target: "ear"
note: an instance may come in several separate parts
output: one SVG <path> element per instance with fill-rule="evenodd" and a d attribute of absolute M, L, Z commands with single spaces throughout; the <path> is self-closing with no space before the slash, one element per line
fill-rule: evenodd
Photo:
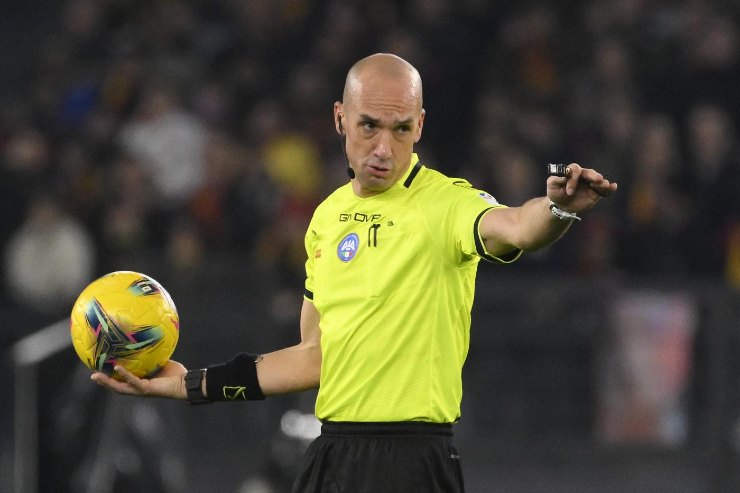
<path fill-rule="evenodd" d="M 421 138 L 422 132 L 425 116 L 425 111 L 423 108 L 420 113 L 418 127 L 414 140 L 415 143 L 418 143 Z"/>
<path fill-rule="evenodd" d="M 334 103 L 333 112 L 334 114 L 335 128 L 338 134 L 343 136 L 344 134 L 343 121 L 342 123 L 343 114 L 342 110 L 343 106 L 341 102 L 338 101 Z"/>

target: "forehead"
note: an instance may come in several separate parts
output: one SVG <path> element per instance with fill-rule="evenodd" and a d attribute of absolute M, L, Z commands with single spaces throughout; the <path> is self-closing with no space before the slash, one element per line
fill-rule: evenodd
<path fill-rule="evenodd" d="M 421 109 L 420 96 L 417 87 L 408 80 L 384 77 L 380 74 L 371 74 L 356 79 L 351 86 L 345 106 L 349 106 L 347 110 L 379 117 L 384 116 L 388 117 L 399 116 L 407 117 L 418 113 Z"/>

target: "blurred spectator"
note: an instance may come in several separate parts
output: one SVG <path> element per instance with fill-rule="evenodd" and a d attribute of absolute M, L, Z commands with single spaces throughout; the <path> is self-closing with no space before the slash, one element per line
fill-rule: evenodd
<path fill-rule="evenodd" d="M 160 225 L 156 221 L 157 217 L 155 210 L 159 197 L 150 178 L 141 162 L 128 155 L 121 155 L 111 163 L 106 175 L 106 185 L 100 211 L 97 212 L 99 219 L 96 225 L 100 233 L 98 241 L 106 265 L 115 266 L 125 265 L 128 260 L 152 246 L 155 242 L 164 243 L 165 231 L 157 231 Z"/>
<path fill-rule="evenodd" d="M 198 231 L 185 217 L 175 221 L 169 235 L 166 250 L 167 266 L 173 276 L 180 276 L 187 274 L 196 273 L 198 268 L 203 264 L 204 244 Z"/>
<path fill-rule="evenodd" d="M 498 144 L 485 152 L 481 152 L 480 164 L 481 182 L 474 185 L 493 194 L 500 202 L 517 206 L 534 196 L 544 194 L 544 189 L 541 178 L 543 173 L 538 172 L 538 165 L 525 150 L 515 146 Z"/>
<path fill-rule="evenodd" d="M 0 209 L 0 238 L 5 239 L 20 225 L 24 218 L 30 191 L 40 187 L 51 187 L 48 182 L 50 162 L 50 148 L 49 139 L 40 131 L 34 127 L 19 126 L 7 137 L 0 155 L 0 191 L 4 205 Z"/>
<path fill-rule="evenodd" d="M 286 133 L 266 142 L 263 152 L 267 173 L 283 192 L 274 199 L 278 200 L 275 221 L 266 230 L 260 245 L 260 259 L 275 267 L 282 276 L 291 283 L 300 280 L 305 262 L 304 236 L 314 210 L 320 201 L 320 193 L 323 175 L 317 150 L 313 143 L 302 135 Z"/>
<path fill-rule="evenodd" d="M 645 118 L 641 123 L 637 141 L 633 173 L 627 181 L 629 187 L 624 195 L 626 202 L 624 222 L 618 240 L 617 262 L 620 267 L 629 271 L 645 274 L 680 275 L 689 272 L 688 257 L 692 253 L 686 250 L 685 233 L 691 217 L 690 184 L 680 156 L 676 125 L 666 115 L 654 115 Z"/>
<path fill-rule="evenodd" d="M 189 205 L 191 215 L 201 231 L 209 246 L 216 249 L 226 246 L 230 246 L 229 242 L 234 233 L 228 219 L 230 213 L 227 209 L 227 202 L 232 188 L 236 186 L 243 167 L 243 153 L 239 152 L 238 146 L 226 136 L 221 134 L 211 133 L 206 139 L 204 149 L 204 156 L 205 174 L 203 183 L 194 193 Z"/>
<path fill-rule="evenodd" d="M 87 142 L 75 139 L 69 139 L 57 148 L 57 173 L 60 192 L 60 197 L 64 202 L 66 210 L 80 220 L 93 235 L 97 236 L 100 223 L 100 211 L 104 209 L 104 204 L 108 190 L 105 189 L 108 183 L 107 168 L 101 166 L 96 156 L 95 148 Z"/>
<path fill-rule="evenodd" d="M 251 252 L 259 240 L 260 234 L 272 221 L 279 191 L 266 172 L 257 152 L 239 143 L 224 133 L 212 132 L 206 141 L 205 156 L 206 173 L 204 182 L 194 195 L 189 205 L 189 213 L 207 248 L 213 251 L 232 249 L 241 252 Z"/>
<path fill-rule="evenodd" d="M 691 260 L 694 272 L 706 276 L 721 277 L 725 274 L 734 285 L 740 281 L 740 271 L 731 265 L 732 259 L 737 257 L 740 252 L 737 236 L 740 230 L 740 156 L 735 137 L 735 127 L 730 115 L 723 107 L 713 104 L 701 104 L 694 107 L 687 118 L 687 155 L 689 160 L 695 206 L 690 230 L 694 232 L 687 238 L 692 250 Z"/>
<path fill-rule="evenodd" d="M 26 219 L 20 228 L 14 233 L 9 242 L 5 253 L 6 271 L 6 284 L 13 298 L 29 309 L 42 313 L 64 313 L 79 293 L 92 279 L 96 265 L 96 253 L 93 241 L 81 224 L 73 217 L 69 216 L 55 198 L 47 193 L 33 198 L 29 205 Z"/>
<path fill-rule="evenodd" d="M 203 150 L 206 133 L 202 124 L 181 107 L 172 88 L 154 85 L 148 88 L 137 108 L 132 120 L 125 123 L 120 132 L 120 140 L 123 150 L 130 153 L 142 162 L 151 177 L 165 209 L 179 208 L 188 200 L 202 181 L 204 173 Z"/>
<path fill-rule="evenodd" d="M 681 99 L 674 98 L 674 103 L 681 104 L 683 98 L 692 105 L 709 98 L 728 108 L 734 115 L 740 111 L 740 98 L 737 91 L 737 82 L 740 75 L 740 33 L 738 29 L 738 10 L 736 5 L 706 2 L 686 2 L 684 10 L 685 30 L 680 40 L 680 46 L 682 58 L 681 65 L 685 67 L 686 74 L 682 94 L 677 94 Z"/>
<path fill-rule="evenodd" d="M 0 199 L 2 203 L 0 210 L 0 251 L 5 251 L 10 240 L 26 219 L 28 206 L 31 200 L 31 191 L 40 189 L 44 190 L 52 187 L 49 170 L 50 166 L 50 142 L 46 135 L 38 129 L 21 123 L 23 117 L 17 115 L 8 122 L 8 132 L 2 140 L 0 150 Z M 12 267 L 7 259 L 0 269 L 1 278 L 6 279 L 10 276 L 9 271 Z M 7 291 L 3 293 L 3 299 L 8 295 Z M 0 302 L 10 300 L 4 299 Z"/>

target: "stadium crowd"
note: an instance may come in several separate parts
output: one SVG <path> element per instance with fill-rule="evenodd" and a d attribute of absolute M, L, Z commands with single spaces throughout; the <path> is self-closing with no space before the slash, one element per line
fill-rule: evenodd
<path fill-rule="evenodd" d="M 188 2 L 119 0 L 69 0 L 58 5 L 51 28 L 37 41 L 17 84 L 4 89 L 0 109 L 0 241 L 3 281 L 2 312 L 31 321 L 65 317 L 79 289 L 99 274 L 140 265 L 143 257 L 184 276 L 209 264 L 209 259 L 226 258 L 268 266 L 283 282 L 302 287 L 304 254 L 303 235 L 314 206 L 346 178 L 340 144 L 331 121 L 332 102 L 340 98 L 344 75 L 353 61 L 373 52 L 393 52 L 412 62 L 424 76 L 427 121 L 419 150 L 422 161 L 449 174 L 462 176 L 512 206 L 543 191 L 545 162 L 577 162 L 605 170 L 620 183 L 620 192 L 554 247 L 522 261 L 522 269 L 549 269 L 575 276 L 632 275 L 711 279 L 740 287 L 740 163 L 736 130 L 740 113 L 740 4 L 727 0 L 583 0 L 563 2 L 460 0 L 364 1 L 269 0 Z"/>

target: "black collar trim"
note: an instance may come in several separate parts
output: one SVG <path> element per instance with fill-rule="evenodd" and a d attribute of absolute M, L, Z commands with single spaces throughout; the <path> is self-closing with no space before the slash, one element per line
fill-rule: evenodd
<path fill-rule="evenodd" d="M 412 182 L 413 181 L 420 170 L 422 166 L 420 161 L 417 161 L 417 162 L 409 175 L 404 182 L 403 185 L 405 188 L 409 188 Z"/>

